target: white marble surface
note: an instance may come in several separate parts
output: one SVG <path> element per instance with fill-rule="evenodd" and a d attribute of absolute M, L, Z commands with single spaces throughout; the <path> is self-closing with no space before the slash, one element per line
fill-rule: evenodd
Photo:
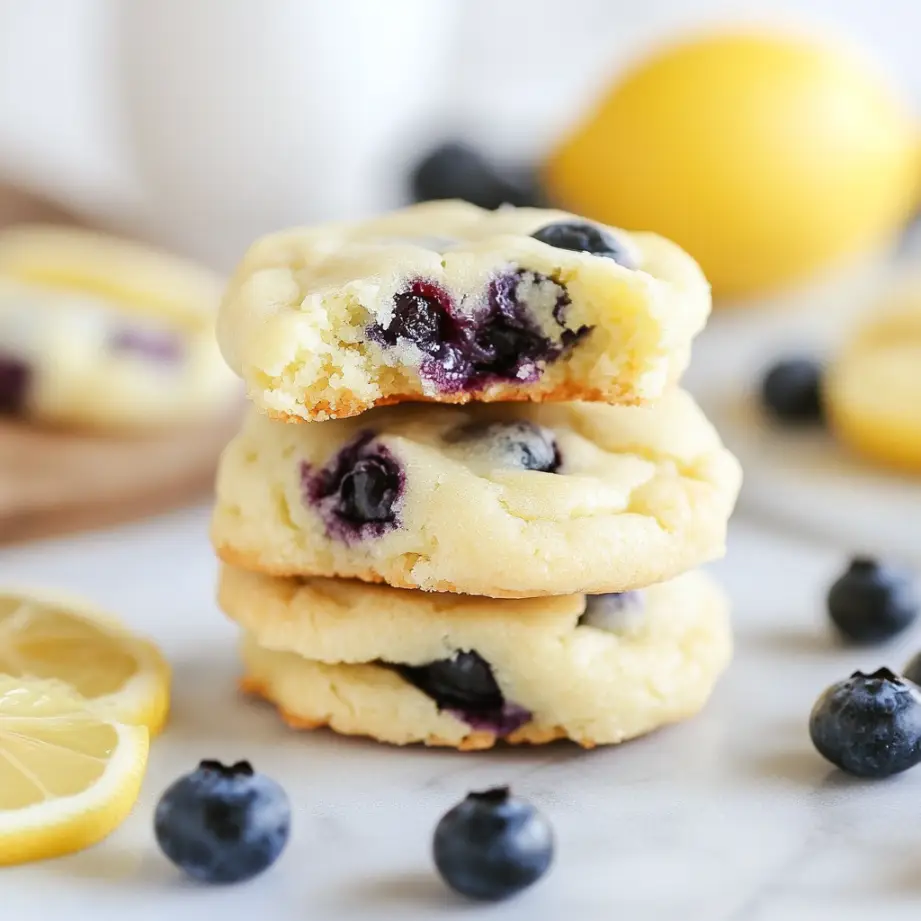
<path fill-rule="evenodd" d="M 874 916 L 915 921 L 921 901 L 921 831 L 916 814 L 921 791 L 921 770 L 881 783 L 856 783 L 830 770 L 810 746 L 805 723 L 814 698 L 825 685 L 860 666 L 901 665 L 921 642 L 918 632 L 887 648 L 859 652 L 839 648 L 826 631 L 821 601 L 825 586 L 840 564 L 839 552 L 737 519 L 728 558 L 715 567 L 734 597 L 738 647 L 734 663 L 707 710 L 698 719 L 624 746 L 587 753 L 570 746 L 473 754 L 388 748 L 322 733 L 296 735 L 282 729 L 272 710 L 240 699 L 235 692 L 234 634 L 211 602 L 215 567 L 205 537 L 206 511 L 202 508 L 114 531 L 0 551 L 0 583 L 52 585 L 82 592 L 159 640 L 175 667 L 174 721 L 155 746 L 142 796 L 132 817 L 110 839 L 90 851 L 57 861 L 0 871 L 2 916 L 20 921 L 92 917 L 98 921 L 190 921 L 194 919 L 422 919 L 472 917 L 558 921 L 563 918 L 675 921 L 846 921 Z M 186 883 L 158 854 L 151 832 L 151 812 L 160 789 L 203 757 L 247 758 L 282 781 L 294 799 L 294 837 L 278 865 L 263 877 L 243 887 L 210 890 Z M 471 907 L 449 896 L 432 872 L 428 849 L 435 820 L 469 789 L 507 782 L 546 811 L 558 834 L 558 859 L 548 879 L 516 901 L 497 907 Z"/>

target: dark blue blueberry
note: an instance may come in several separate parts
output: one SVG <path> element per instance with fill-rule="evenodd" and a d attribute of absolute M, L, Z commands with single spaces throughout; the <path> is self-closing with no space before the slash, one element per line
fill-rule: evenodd
<path fill-rule="evenodd" d="M 768 414 L 778 421 L 791 424 L 819 423 L 823 419 L 821 367 L 816 361 L 805 358 L 794 358 L 781 361 L 770 368 L 763 378 L 761 386 L 761 402 Z"/>
<path fill-rule="evenodd" d="M 566 324 L 566 314 L 570 299 L 564 286 L 542 274 L 514 268 L 493 279 L 487 290 L 482 309 L 473 317 L 457 312 L 449 294 L 440 287 L 428 281 L 417 279 L 395 296 L 392 315 L 387 327 L 375 323 L 366 330 L 369 339 L 391 348 L 402 342 L 412 343 L 422 352 L 420 375 L 444 392 L 477 389 L 494 380 L 526 382 L 537 380 L 545 365 L 558 358 L 590 332 L 590 328 L 569 329 Z M 552 339 L 543 333 L 536 317 L 551 315 L 560 329 L 559 339 Z"/>
<path fill-rule="evenodd" d="M 450 443 L 473 442 L 480 446 L 492 461 L 498 465 L 552 473 L 557 471 L 561 463 L 560 451 L 551 432 L 533 423 L 526 421 L 509 422 L 472 423 L 453 430 L 445 437 Z"/>
<path fill-rule="evenodd" d="M 496 902 L 515 895 L 537 882 L 549 870 L 554 854 L 554 837 L 549 821 L 529 803 L 512 796 L 508 788 L 504 787 L 470 794 L 441 818 L 436 828 L 433 843 L 434 862 L 445 883 L 459 894 L 476 900 Z"/>
<path fill-rule="evenodd" d="M 858 557 L 852 560 L 848 569 L 830 588 L 827 599 L 827 610 L 835 625 L 844 637 L 857 643 L 876 643 L 890 639 L 907 628 L 917 619 L 920 603 L 916 584 L 910 573 L 881 564 L 872 558 Z"/>
<path fill-rule="evenodd" d="M 240 762 L 228 767 L 216 761 L 202 761 L 197 770 L 180 778 L 164 792 L 155 810 L 155 833 L 160 848 L 171 861 L 195 879 L 209 883 L 236 883 L 255 877 L 274 863 L 288 842 L 291 815 L 288 797 L 278 783 L 263 775 L 256 774 L 248 762 Z"/>
<path fill-rule="evenodd" d="M 532 234 L 533 238 L 550 246 L 560 249 L 586 253 L 611 259 L 624 267 L 632 269 L 638 268 L 628 248 L 607 228 L 590 222 L 582 221 L 558 221 L 540 228 Z"/>
<path fill-rule="evenodd" d="M 175 365 L 183 362 L 186 354 L 185 342 L 181 334 L 175 331 L 136 327 L 123 327 L 113 332 L 107 342 L 108 349 L 114 353 L 132 353 L 163 365 Z"/>
<path fill-rule="evenodd" d="M 405 477 L 398 462 L 387 448 L 376 441 L 374 433 L 365 431 L 342 448 L 329 464 L 315 473 L 308 465 L 302 465 L 301 476 L 306 499 L 316 506 L 325 519 L 328 535 L 347 541 L 380 535 L 399 525 L 398 508 L 405 484 Z"/>
<path fill-rule="evenodd" d="M 449 339 L 452 325 L 449 296 L 443 290 L 428 282 L 414 281 L 409 289 L 394 296 L 393 314 L 387 327 L 373 327 L 372 337 L 392 346 L 403 340 L 413 343 L 422 351 L 434 355 L 438 346 Z"/>
<path fill-rule="evenodd" d="M 869 675 L 857 671 L 848 679 L 833 685 L 820 696 L 813 708 L 809 722 L 810 735 L 817 750 L 828 760 L 846 772 L 862 777 L 881 778 L 904 771 L 921 762 L 921 690 L 884 667 Z"/>
<path fill-rule="evenodd" d="M 468 145 L 458 142 L 446 142 L 431 150 L 411 171 L 410 188 L 412 199 L 417 202 L 450 199 L 460 199 L 487 209 L 494 210 L 505 204 L 517 206 L 541 206 L 544 201 L 535 170 L 500 170 L 480 153 Z"/>
<path fill-rule="evenodd" d="M 10 356 L 0 356 L 0 414 L 7 415 L 24 415 L 28 392 L 31 384 L 32 372 L 30 366 L 25 362 Z"/>
<path fill-rule="evenodd" d="M 639 591 L 626 591 L 628 592 L 591 595 L 586 597 L 586 607 L 578 622 L 578 626 L 585 626 L 614 633 L 625 633 L 636 629 L 644 623 L 645 605 L 643 593 Z"/>
<path fill-rule="evenodd" d="M 506 701 L 489 664 L 475 651 L 456 652 L 450 659 L 439 660 L 420 666 L 390 664 L 404 679 L 431 698 L 441 710 L 450 712 L 474 728 L 490 731 L 501 737 L 509 735 L 530 720 L 532 714 L 524 708 Z"/>

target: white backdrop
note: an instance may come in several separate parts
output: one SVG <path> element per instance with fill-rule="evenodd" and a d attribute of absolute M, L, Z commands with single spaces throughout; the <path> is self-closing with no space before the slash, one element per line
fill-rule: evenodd
<path fill-rule="evenodd" d="M 88 215 L 227 265 L 254 235 L 277 226 L 352 215 L 385 207 L 400 199 L 400 172 L 427 141 L 460 130 L 500 157 L 534 156 L 550 144 L 611 76 L 654 41 L 707 22 L 732 20 L 793 21 L 860 40 L 916 99 L 921 98 L 921 56 L 917 51 L 921 11 L 920 0 L 735 0 L 266 0 L 0 0 L 0 176 L 45 192 Z"/>

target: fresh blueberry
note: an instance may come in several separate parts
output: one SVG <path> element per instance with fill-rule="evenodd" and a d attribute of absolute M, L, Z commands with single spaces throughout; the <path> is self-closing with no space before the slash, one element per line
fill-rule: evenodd
<path fill-rule="evenodd" d="M 819 423 L 823 418 L 821 367 L 816 361 L 806 358 L 793 358 L 778 362 L 767 371 L 761 383 L 761 402 L 766 411 L 778 421 L 791 424 Z"/>
<path fill-rule="evenodd" d="M 328 465 L 318 471 L 305 464 L 300 468 L 305 498 L 317 507 L 326 522 L 328 534 L 348 542 L 370 536 L 379 536 L 398 525 L 398 508 L 405 484 L 405 477 L 398 462 L 387 448 L 378 442 L 373 432 L 364 432 L 343 447 Z"/>
<path fill-rule="evenodd" d="M 508 787 L 472 793 L 442 817 L 436 827 L 433 844 L 434 861 L 440 875 L 450 888 L 467 898 L 493 902 L 507 899 L 534 884 L 548 871 L 554 857 L 554 838 L 551 826 L 544 816 L 530 803 L 512 796 Z"/>
<path fill-rule="evenodd" d="M 243 761 L 227 767 L 217 761 L 201 761 L 198 769 L 180 778 L 164 792 L 155 810 L 155 833 L 160 848 L 171 861 L 195 879 L 210 883 L 231 883 L 244 881 L 261 873 L 274 863 L 287 843 L 290 829 L 290 805 L 284 790 L 274 780 L 254 772 L 250 764 Z"/>
<path fill-rule="evenodd" d="M 810 735 L 817 750 L 828 760 L 846 772 L 863 777 L 882 778 L 908 769 L 921 762 L 921 689 L 884 667 L 869 675 L 857 671 L 848 679 L 834 684 L 820 696 L 812 710 L 809 723 Z"/>
<path fill-rule="evenodd" d="M 587 596 L 585 609 L 578 622 L 578 626 L 585 626 L 617 634 L 629 633 L 639 628 L 644 623 L 645 611 L 644 595 L 639 591 L 629 591 L 620 593 L 611 593 Z"/>
<path fill-rule="evenodd" d="M 917 685 L 921 685 L 921 652 L 919 652 L 908 662 L 902 673 L 904 677 Z"/>
<path fill-rule="evenodd" d="M 399 472 L 394 470 L 389 459 L 383 456 L 360 459 L 351 470 L 343 476 L 340 487 L 340 515 L 347 520 L 356 523 L 381 522 L 392 521 L 394 501 L 399 488 Z"/>
<path fill-rule="evenodd" d="M 916 620 L 921 606 L 915 581 L 909 573 L 881 564 L 873 558 L 857 557 L 851 561 L 848 570 L 833 583 L 827 595 L 827 608 L 832 621 L 844 637 L 858 643 L 874 643 L 888 640 L 904 630 Z"/>
<path fill-rule="evenodd" d="M 626 246 L 608 229 L 599 225 L 584 221 L 559 221 L 541 227 L 531 235 L 534 239 L 558 249 L 587 253 L 611 259 L 624 267 L 632 269 L 637 268 L 634 258 Z"/>
<path fill-rule="evenodd" d="M 533 171 L 500 170 L 473 148 L 460 142 L 446 142 L 431 150 L 414 168 L 410 177 L 410 189 L 413 200 L 418 202 L 447 199 L 460 199 L 493 211 L 504 204 L 518 206 L 540 206 L 544 202 L 536 175 Z"/>
<path fill-rule="evenodd" d="M 20 415 L 24 413 L 28 391 L 31 383 L 32 373 L 30 366 L 17 358 L 0 356 L 0 414 Z"/>
<path fill-rule="evenodd" d="M 474 728 L 490 731 L 501 737 L 509 735 L 530 720 L 532 714 L 524 708 L 506 701 L 489 664 L 475 651 L 456 652 L 450 659 L 439 660 L 418 667 L 401 664 L 391 665 L 404 679 L 431 698 L 441 710 L 450 712 Z"/>

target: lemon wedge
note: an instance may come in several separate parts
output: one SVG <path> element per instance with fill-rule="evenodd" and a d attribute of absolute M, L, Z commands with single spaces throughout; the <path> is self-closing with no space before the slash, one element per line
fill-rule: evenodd
<path fill-rule="evenodd" d="M 96 707 L 59 681 L 24 679 L 0 674 L 0 866 L 63 855 L 96 843 L 116 828 L 128 815 L 138 795 L 147 760 L 148 734 L 147 727 L 120 723 L 99 713 Z"/>
<path fill-rule="evenodd" d="M 170 670 L 159 650 L 150 642 L 129 634 L 114 618 L 76 603 L 25 593 L 0 591 L 0 672 L 18 678 L 57 679 L 69 685 L 104 717 L 123 723 L 145 725 L 151 734 L 159 732 L 168 717 Z"/>

